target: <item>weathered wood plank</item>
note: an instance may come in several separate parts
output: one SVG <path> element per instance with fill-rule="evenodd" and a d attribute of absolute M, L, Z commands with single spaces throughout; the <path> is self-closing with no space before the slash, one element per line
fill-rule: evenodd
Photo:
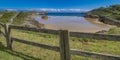
<path fill-rule="evenodd" d="M 30 27 L 26 27 L 20 26 L 10 25 L 10 28 L 15 29 L 23 30 L 36 32 L 46 33 L 53 34 L 59 34 L 59 31 L 58 30 L 46 29 L 39 29 Z"/>
<path fill-rule="evenodd" d="M 12 49 L 12 42 L 10 34 L 10 30 L 12 29 L 9 28 L 9 24 L 5 24 L 4 29 L 5 29 L 5 33 L 7 45 L 7 49 L 8 47 L 11 51 Z"/>
<path fill-rule="evenodd" d="M 60 30 L 60 43 L 59 41 L 60 47 L 60 54 L 61 60 L 71 60 L 70 52 L 69 41 L 69 32 L 66 30 Z"/>
<path fill-rule="evenodd" d="M 1 29 L 3 27 L 0 25 L 0 34 L 2 34 L 3 36 L 5 36 L 5 33 L 3 33 Z M 0 23 L 1 24 L 1 23 Z"/>
<path fill-rule="evenodd" d="M 101 59 L 104 60 L 120 60 L 120 56 L 116 55 L 105 54 L 93 52 L 82 51 L 80 50 L 72 49 L 71 52 L 71 54 L 75 55 L 84 56 L 88 57 Z"/>
<path fill-rule="evenodd" d="M 6 24 L 0 23 L 0 26 L 4 26 Z"/>
<path fill-rule="evenodd" d="M 120 41 L 120 35 L 114 35 L 102 34 L 90 33 L 77 32 L 70 32 L 70 36 L 75 37 L 88 38 L 101 40 L 104 39 L 102 40 L 107 40 L 116 41 Z"/>
<path fill-rule="evenodd" d="M 11 39 L 14 41 L 26 44 L 39 47 L 46 49 L 51 50 L 58 52 L 59 52 L 60 49 L 58 48 L 60 47 L 48 45 L 37 43 L 24 40 L 12 37 Z"/>

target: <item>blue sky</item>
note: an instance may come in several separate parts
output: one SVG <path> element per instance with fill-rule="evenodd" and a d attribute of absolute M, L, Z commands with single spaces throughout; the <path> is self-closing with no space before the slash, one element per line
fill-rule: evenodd
<path fill-rule="evenodd" d="M 57 8 L 62 9 L 60 8 L 68 9 L 72 9 L 70 8 L 75 9 L 79 9 L 88 10 L 96 8 L 103 6 L 108 6 L 114 4 L 120 4 L 120 0 L 0 0 L 0 8 Z"/>

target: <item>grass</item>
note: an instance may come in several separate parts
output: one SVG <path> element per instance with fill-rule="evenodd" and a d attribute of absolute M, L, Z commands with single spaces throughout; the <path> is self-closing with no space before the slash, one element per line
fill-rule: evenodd
<path fill-rule="evenodd" d="M 102 16 L 106 16 L 114 19 L 120 21 L 120 4 L 114 4 L 116 5 L 112 5 L 107 7 L 102 7 L 95 9 L 94 9 L 88 12 L 91 14 L 94 15 Z"/>
<path fill-rule="evenodd" d="M 60 56 L 58 52 L 53 51 L 37 47 L 36 47 L 29 45 L 24 44 L 16 42 L 13 42 L 13 51 L 8 50 L 5 46 L 6 46 L 5 38 L 4 37 L 0 37 L 0 60 L 9 60 L 7 59 L 12 60 L 60 60 Z M 116 41 L 112 41 L 98 40 L 91 39 L 81 38 L 71 37 L 70 40 L 70 48 L 82 50 L 93 52 L 105 53 L 117 55 L 120 55 L 120 42 Z M 31 32 L 29 31 L 16 30 L 12 30 L 12 36 L 22 39 L 23 39 L 39 43 L 43 43 L 45 44 L 59 46 L 59 37 L 58 35 L 54 35 L 42 33 Z M 86 57 L 80 56 L 72 55 L 72 60 L 81 60 L 79 59 L 84 60 L 100 60 L 98 59 L 94 59 Z"/>
<path fill-rule="evenodd" d="M 27 18 L 27 13 L 25 12 L 20 12 L 16 17 L 13 22 L 13 24 L 18 25 L 23 24 L 25 21 L 26 16 Z"/>
<path fill-rule="evenodd" d="M 0 18 L 0 22 L 5 23 L 11 22 L 10 21 L 10 19 L 17 13 L 15 12 L 3 12 L 3 16 Z"/>
<path fill-rule="evenodd" d="M 109 34 L 120 34 L 120 27 L 115 27 L 117 28 L 112 28 L 106 33 Z"/>

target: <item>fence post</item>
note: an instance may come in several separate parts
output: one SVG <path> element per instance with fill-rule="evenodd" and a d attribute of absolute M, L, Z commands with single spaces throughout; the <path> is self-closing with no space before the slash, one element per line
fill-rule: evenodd
<path fill-rule="evenodd" d="M 0 26 L 0 32 L 1 30 L 1 24 Z"/>
<path fill-rule="evenodd" d="M 71 60 L 70 52 L 69 43 L 69 32 L 66 30 L 60 30 L 60 43 L 59 41 L 60 47 L 60 56 L 61 60 Z"/>
<path fill-rule="evenodd" d="M 6 39 L 7 45 L 7 49 L 8 47 L 11 51 L 12 49 L 12 42 L 10 34 L 10 30 L 11 30 L 9 26 L 9 24 L 5 24 L 4 26 Z"/>

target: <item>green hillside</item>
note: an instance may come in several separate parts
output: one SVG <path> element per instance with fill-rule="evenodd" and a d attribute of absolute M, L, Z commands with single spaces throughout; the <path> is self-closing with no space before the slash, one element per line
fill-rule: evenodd
<path fill-rule="evenodd" d="M 10 19 L 17 13 L 15 12 L 9 12 L 5 11 L 7 12 L 1 12 L 0 14 L 2 14 L 4 15 L 0 17 L 0 22 L 5 23 L 11 22 L 10 21 Z"/>
<path fill-rule="evenodd" d="M 23 12 L 20 12 L 16 17 L 13 22 L 13 24 L 17 25 L 22 24 L 25 22 L 25 18 L 27 17 L 27 13 Z"/>
<path fill-rule="evenodd" d="M 108 7 L 102 7 L 95 9 L 92 10 L 87 13 L 94 15 L 105 16 L 110 17 L 117 20 L 120 20 L 120 4 L 115 4 L 117 5 L 112 5 Z"/>

